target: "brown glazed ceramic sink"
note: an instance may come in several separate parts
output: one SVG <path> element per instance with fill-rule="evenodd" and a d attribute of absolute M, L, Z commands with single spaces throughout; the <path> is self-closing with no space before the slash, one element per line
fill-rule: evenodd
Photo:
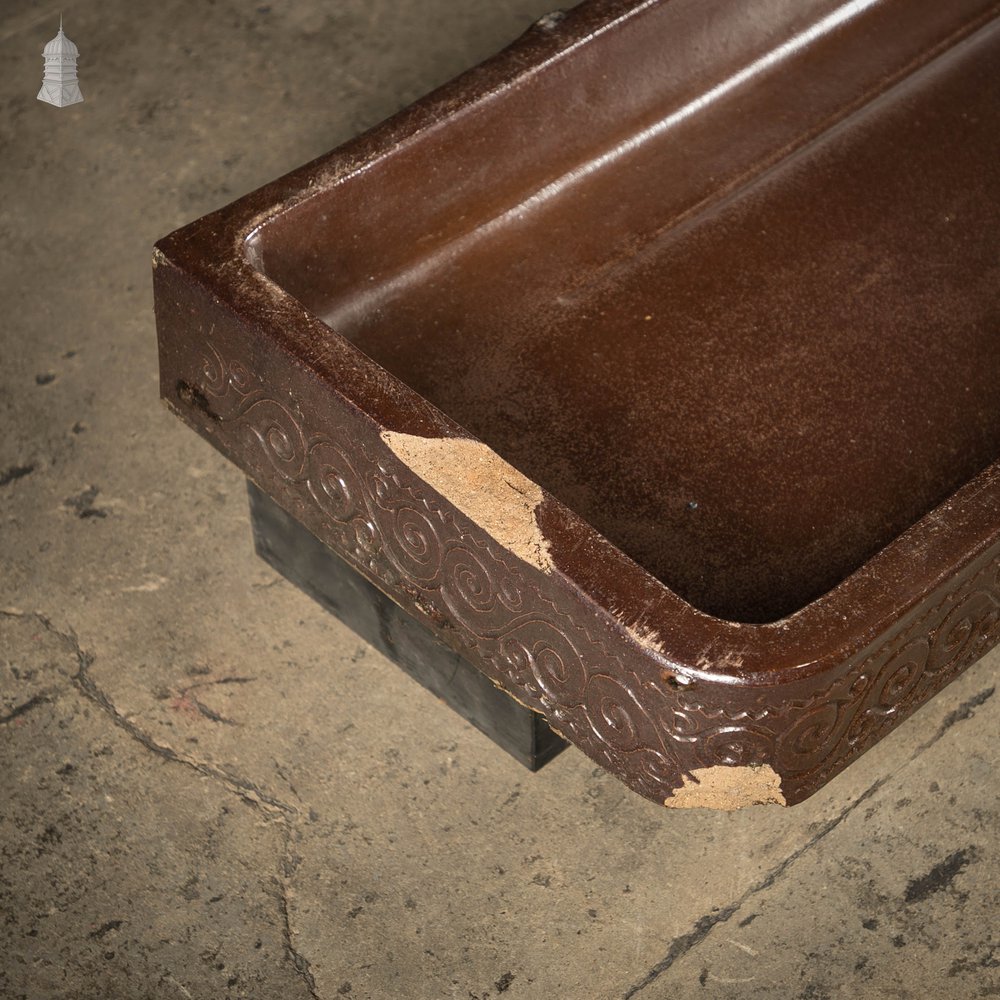
<path fill-rule="evenodd" d="M 645 0 L 598 0 L 541 21 L 509 49 L 349 144 L 163 239 L 154 256 L 163 399 L 290 514 L 519 701 L 642 795 L 671 806 L 796 803 L 815 791 L 1000 640 L 1000 27 L 996 4 L 977 0 Z"/>

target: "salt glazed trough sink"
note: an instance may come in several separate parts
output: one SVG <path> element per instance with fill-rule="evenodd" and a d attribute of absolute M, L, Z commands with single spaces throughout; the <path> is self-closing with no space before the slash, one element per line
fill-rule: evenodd
<path fill-rule="evenodd" d="M 481 672 L 490 691 L 548 726 L 643 796 L 672 807 L 796 803 L 815 792 L 1000 640 L 1000 23 L 997 4 L 976 0 L 643 0 L 595 0 L 540 20 L 509 48 L 346 145 L 162 239 L 153 260 L 163 399 L 176 414 L 241 468 L 251 482 L 257 528 L 276 515 L 432 639 L 432 646 Z"/>

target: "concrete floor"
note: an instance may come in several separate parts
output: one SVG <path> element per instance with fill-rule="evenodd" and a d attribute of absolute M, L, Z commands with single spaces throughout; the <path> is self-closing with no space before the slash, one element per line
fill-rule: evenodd
<path fill-rule="evenodd" d="M 547 10 L 545 0 L 356 0 L 131 4 L 124 0 L 4 1 L 0 13 L 0 687 L 0 989 L 2 998 L 547 998 L 958 998 L 1000 995 L 997 653 L 991 654 L 818 796 L 789 812 L 773 806 L 734 814 L 664 811 L 634 795 L 571 749 L 536 776 L 526 772 L 259 562 L 252 551 L 242 477 L 158 404 L 149 248 L 157 237 L 326 150 L 482 58 Z M 42 45 L 53 35 L 61 8 L 80 57 L 84 105 L 58 110 L 38 102 Z"/>

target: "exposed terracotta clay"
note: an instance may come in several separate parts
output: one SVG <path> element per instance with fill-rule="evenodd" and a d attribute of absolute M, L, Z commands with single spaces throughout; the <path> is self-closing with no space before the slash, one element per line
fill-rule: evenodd
<path fill-rule="evenodd" d="M 393 453 L 419 477 L 509 552 L 533 566 L 546 572 L 552 568 L 548 544 L 541 532 L 535 514 L 543 499 L 542 489 L 526 477 L 482 442 L 463 438 L 428 438 L 382 430 L 381 436 Z"/>
<path fill-rule="evenodd" d="M 780 778 L 769 765 L 764 765 L 730 766 L 718 765 L 707 768 L 695 769 L 692 774 L 683 776 L 683 784 L 663 803 L 669 808 L 706 808 L 729 811 L 757 805 L 775 804 L 786 805 L 781 789 Z"/>

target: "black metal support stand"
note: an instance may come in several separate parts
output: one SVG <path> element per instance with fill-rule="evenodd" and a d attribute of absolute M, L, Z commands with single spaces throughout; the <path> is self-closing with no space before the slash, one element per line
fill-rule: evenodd
<path fill-rule="evenodd" d="M 422 623 L 417 621 L 372 585 L 271 499 L 248 481 L 250 512 L 256 550 L 259 556 L 339 619 L 530 770 L 537 770 L 568 745 L 548 727 L 543 717 L 517 703 L 457 653 L 440 643 Z"/>

